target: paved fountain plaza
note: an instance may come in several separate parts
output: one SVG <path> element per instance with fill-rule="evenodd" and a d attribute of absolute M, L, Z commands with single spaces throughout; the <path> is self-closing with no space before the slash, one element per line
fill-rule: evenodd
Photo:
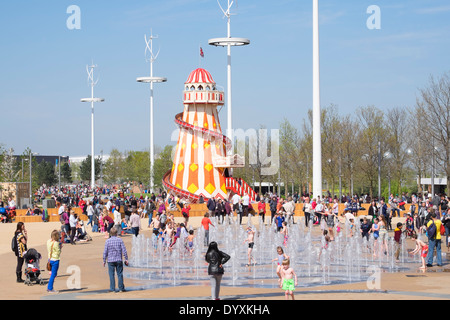
<path fill-rule="evenodd" d="M 325 245 L 320 226 L 306 228 L 302 219 L 290 225 L 287 247 L 283 246 L 284 237 L 276 232 L 276 225 L 264 225 L 261 220 L 253 226 L 256 230 L 253 254 L 256 264 L 248 268 L 248 244 L 243 242 L 247 238 L 246 225 L 239 225 L 235 219 L 227 220 L 223 224 L 219 224 L 216 218 L 211 218 L 214 225 L 210 230 L 210 241 L 218 242 L 220 250 L 230 255 L 231 259 L 224 265 L 225 273 L 222 282 L 223 286 L 262 288 L 278 288 L 278 278 L 276 274 L 277 263 L 272 261 L 277 255 L 276 246 L 282 246 L 299 278 L 299 287 L 309 287 L 367 281 L 379 272 L 392 273 L 417 270 L 420 264 L 420 257 L 409 255 L 405 239 L 403 239 L 398 263 L 394 257 L 395 249 L 393 234 L 389 237 L 387 254 L 379 252 L 374 256 L 374 242 L 373 235 L 368 241 L 357 231 L 351 238 L 348 233 L 348 225 L 341 224 L 341 230 L 329 245 L 327 250 L 323 250 L 319 257 L 319 253 Z M 202 227 L 195 230 L 194 251 L 191 256 L 179 239 L 171 252 L 161 244 L 161 240 L 157 240 L 141 235 L 133 237 L 130 263 L 130 267 L 125 269 L 125 277 L 140 282 L 144 290 L 172 286 L 195 285 L 208 285 L 207 265 L 204 259 L 207 248 L 204 244 L 204 231 Z M 355 230 L 359 230 L 360 222 L 357 218 Z M 446 259 L 445 252 L 442 259 Z"/>

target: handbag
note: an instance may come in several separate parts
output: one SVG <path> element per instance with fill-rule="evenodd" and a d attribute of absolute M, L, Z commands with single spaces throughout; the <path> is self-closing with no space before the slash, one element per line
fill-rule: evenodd
<path fill-rule="evenodd" d="M 52 267 L 50 262 L 50 258 L 47 263 L 47 271 L 51 271 Z M 50 253 L 50 257 L 51 259 L 53 248 L 54 242 L 53 241 L 51 248 Z"/>

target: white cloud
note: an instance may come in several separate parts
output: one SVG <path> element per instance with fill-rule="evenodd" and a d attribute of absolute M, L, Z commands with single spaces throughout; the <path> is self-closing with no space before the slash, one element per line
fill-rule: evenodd
<path fill-rule="evenodd" d="M 440 6 L 438 7 L 422 8 L 415 11 L 419 14 L 436 14 L 450 11 L 450 6 Z"/>

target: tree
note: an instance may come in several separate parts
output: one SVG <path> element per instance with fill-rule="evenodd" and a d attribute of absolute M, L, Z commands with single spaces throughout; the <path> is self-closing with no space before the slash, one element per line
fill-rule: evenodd
<path fill-rule="evenodd" d="M 420 96 L 417 100 L 417 109 L 423 111 L 422 115 L 426 130 L 425 132 L 429 139 L 429 141 L 433 141 L 436 150 L 431 150 L 433 151 L 438 163 L 444 171 L 447 178 L 447 193 L 450 189 L 450 73 L 446 73 L 437 80 L 432 76 L 430 77 L 429 86 L 420 90 Z M 429 154 L 430 159 L 433 155 Z"/>
<path fill-rule="evenodd" d="M 2 176 L 5 181 L 11 182 L 15 182 L 16 180 L 15 161 L 16 163 L 14 156 L 13 157 L 14 151 L 13 147 L 12 149 L 11 147 L 8 151 L 4 151 L 3 154 L 3 160 L 1 164 L 1 170 Z"/>
<path fill-rule="evenodd" d="M 48 162 L 44 161 L 43 161 L 37 165 L 34 170 L 35 178 L 36 176 L 36 181 L 38 185 L 42 185 L 45 184 L 49 186 L 55 184 L 58 179 L 55 173 L 55 169 L 54 165 Z"/>
<path fill-rule="evenodd" d="M 108 159 L 105 163 L 103 172 L 105 181 L 107 184 L 118 183 L 124 178 L 123 172 L 124 170 L 124 155 L 120 151 L 116 149 L 112 149 L 110 153 L 110 157 Z"/>
<path fill-rule="evenodd" d="M 386 129 L 384 117 L 384 112 L 373 106 L 359 108 L 357 112 L 358 120 L 361 130 L 358 138 L 359 144 L 354 144 L 354 151 L 356 156 L 354 159 L 358 169 L 363 173 L 363 178 L 369 185 L 369 192 L 372 199 L 374 190 L 378 180 L 378 158 L 379 154 L 378 147 L 381 142 L 381 149 L 384 150 L 386 141 Z"/>
<path fill-rule="evenodd" d="M 423 118 L 424 111 L 420 107 L 416 107 L 408 111 L 409 117 L 408 117 L 407 138 L 407 144 L 412 151 L 410 159 L 412 166 L 417 174 L 418 182 L 417 189 L 419 193 L 423 193 L 422 185 L 420 183 L 421 179 L 426 176 L 426 172 L 429 167 L 429 155 L 432 149 L 426 131 L 426 124 Z"/>
<path fill-rule="evenodd" d="M 88 155 L 86 159 L 81 162 L 80 169 L 80 177 L 82 181 L 90 181 L 91 179 L 91 155 Z M 100 176 L 100 174 L 102 162 L 100 157 L 99 157 L 95 159 L 95 180 L 97 180 Z"/>
<path fill-rule="evenodd" d="M 150 180 L 150 158 L 149 160 L 150 155 L 148 151 L 128 151 L 126 154 L 123 166 L 123 173 L 126 180 L 138 182 L 147 184 Z"/>
<path fill-rule="evenodd" d="M 173 163 L 172 153 L 173 147 L 168 144 L 162 151 L 155 156 L 154 166 L 153 171 L 154 182 L 154 186 L 162 188 L 163 187 L 162 182 L 163 178 L 166 173 L 172 169 Z"/>
<path fill-rule="evenodd" d="M 396 193 L 400 195 L 402 182 L 404 178 L 406 166 L 409 157 L 407 140 L 408 118 L 406 115 L 406 110 L 398 107 L 388 110 L 386 118 L 387 138 L 388 147 L 392 155 L 392 175 L 396 182 Z"/>
<path fill-rule="evenodd" d="M 61 165 L 61 177 L 63 180 L 64 181 L 68 183 L 72 183 L 73 181 L 72 174 L 72 170 L 70 166 L 67 162 L 66 162 Z"/>

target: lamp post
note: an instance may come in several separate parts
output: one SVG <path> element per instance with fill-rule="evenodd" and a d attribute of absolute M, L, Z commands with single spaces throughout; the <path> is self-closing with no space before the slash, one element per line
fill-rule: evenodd
<path fill-rule="evenodd" d="M 391 169 L 389 165 L 388 167 L 388 196 L 390 196 L 391 192 Z M 391 159 L 392 155 L 390 152 L 385 152 L 383 156 L 384 159 Z"/>
<path fill-rule="evenodd" d="M 435 172 L 435 146 L 434 137 L 432 137 L 432 164 L 431 181 L 431 187 L 432 199 L 434 199 L 435 193 L 435 186 L 434 182 Z"/>
<path fill-rule="evenodd" d="M 320 75 L 319 40 L 319 5 L 318 0 L 313 0 L 313 195 L 316 197 L 322 195 L 322 172 L 321 137 L 320 92 Z"/>
<path fill-rule="evenodd" d="M 209 45 L 216 46 L 227 47 L 227 134 L 233 146 L 234 143 L 232 127 L 232 98 L 231 75 L 231 46 L 244 46 L 250 44 L 250 40 L 243 38 L 231 38 L 231 8 L 233 4 L 233 1 L 228 0 L 228 6 L 226 11 L 219 5 L 222 11 L 227 19 L 227 38 L 213 38 L 208 41 Z M 230 148 L 228 156 L 232 156 L 233 148 Z M 232 169 L 230 169 L 230 173 L 232 173 Z"/>
<path fill-rule="evenodd" d="M 339 157 L 339 201 L 338 201 L 340 204 L 342 197 L 342 168 L 341 170 L 342 164 L 342 150 L 340 150 Z"/>
<path fill-rule="evenodd" d="M 30 203 L 30 207 L 32 204 L 32 156 L 39 155 L 38 153 L 34 153 L 30 151 L 29 155 L 29 159 L 24 159 L 29 161 L 29 187 Z"/>
<path fill-rule="evenodd" d="M 98 81 L 94 81 L 94 70 L 97 66 L 92 64 L 92 65 L 86 67 L 88 75 L 88 80 L 90 81 L 91 91 L 91 98 L 85 98 L 81 99 L 81 102 L 91 102 L 91 188 L 94 192 L 95 184 L 95 165 L 94 142 L 94 103 L 100 102 L 104 102 L 106 100 L 102 98 L 94 98 L 94 88 Z"/>
<path fill-rule="evenodd" d="M 380 201 L 381 197 L 381 143 L 379 140 L 378 145 L 378 201 Z"/>
<path fill-rule="evenodd" d="M 149 188 L 150 193 L 154 192 L 153 191 L 154 185 L 153 175 L 154 165 L 154 116 L 154 100 L 153 95 L 154 87 L 154 83 L 160 83 L 167 82 L 167 78 L 153 76 L 153 64 L 156 60 L 159 54 L 159 50 L 156 56 L 153 52 L 153 39 L 159 38 L 151 33 L 149 40 L 145 35 L 146 49 L 145 51 L 147 55 L 147 49 L 150 53 L 150 59 L 145 59 L 150 62 L 150 76 L 137 78 L 137 82 L 142 83 L 150 84 L 150 173 Z"/>

